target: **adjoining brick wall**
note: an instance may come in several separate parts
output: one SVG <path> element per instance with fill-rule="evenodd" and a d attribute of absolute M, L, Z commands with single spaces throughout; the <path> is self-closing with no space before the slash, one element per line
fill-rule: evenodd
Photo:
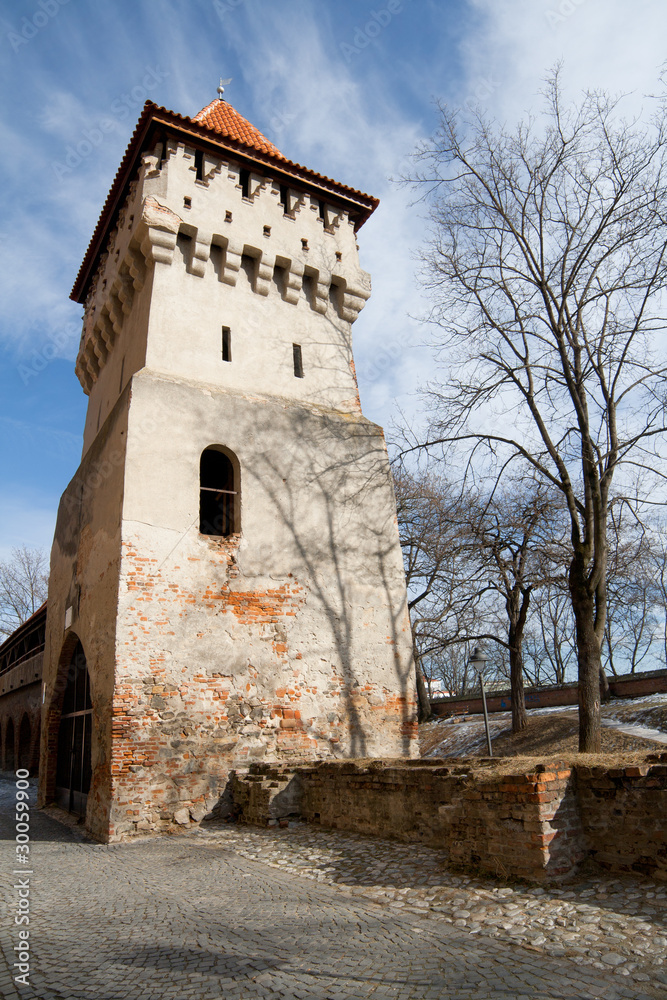
<path fill-rule="evenodd" d="M 667 670 L 654 671 L 609 678 L 610 691 L 615 698 L 631 698 L 658 693 L 667 692 Z M 527 708 L 566 706 L 578 704 L 578 685 L 574 683 L 560 686 L 552 685 L 539 688 L 527 688 L 525 692 L 525 700 Z M 483 711 L 482 696 L 474 694 L 443 698 L 433 698 L 430 703 L 433 715 L 437 717 L 448 717 L 454 715 L 479 714 Z M 493 692 L 486 695 L 487 708 L 489 712 L 511 711 L 511 691 L 507 689 L 502 691 Z"/>
<path fill-rule="evenodd" d="M 557 762 L 533 765 L 531 770 L 504 773 L 490 760 L 477 758 L 435 763 L 417 760 L 351 761 L 326 761 L 299 766 L 252 764 L 248 773 L 232 775 L 232 797 L 238 821 L 259 825 L 273 824 L 292 816 L 327 827 L 425 844 L 446 851 L 451 862 L 536 882 L 562 880 L 574 874 L 584 858 L 591 856 L 613 870 L 635 870 L 667 879 L 667 840 L 664 832 L 667 800 L 667 755 L 648 757 L 645 765 L 617 770 Z"/>

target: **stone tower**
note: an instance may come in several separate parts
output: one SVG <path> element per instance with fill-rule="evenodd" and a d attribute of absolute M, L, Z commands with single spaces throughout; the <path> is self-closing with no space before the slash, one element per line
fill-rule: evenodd
<path fill-rule="evenodd" d="M 84 305 L 83 333 L 75 372 L 89 397 L 81 465 L 61 500 L 51 562 L 45 665 L 40 799 L 86 815 L 86 827 L 101 841 L 198 821 L 212 812 L 225 810 L 229 772 L 259 760 L 412 755 L 416 720 L 410 628 L 389 466 L 382 431 L 361 414 L 352 353 L 351 326 L 370 294 L 370 279 L 358 263 L 356 232 L 378 204 L 375 199 L 293 163 L 220 98 L 189 119 L 147 102 L 115 178 L 71 295 Z"/>

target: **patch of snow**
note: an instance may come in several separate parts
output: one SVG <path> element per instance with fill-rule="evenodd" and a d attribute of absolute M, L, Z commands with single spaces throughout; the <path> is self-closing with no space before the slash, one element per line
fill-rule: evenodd
<path fill-rule="evenodd" d="M 626 723 L 618 721 L 612 718 L 602 718 L 602 725 L 608 728 L 614 728 L 626 734 L 652 740 L 656 742 L 667 744 L 667 733 L 660 730 Z"/>

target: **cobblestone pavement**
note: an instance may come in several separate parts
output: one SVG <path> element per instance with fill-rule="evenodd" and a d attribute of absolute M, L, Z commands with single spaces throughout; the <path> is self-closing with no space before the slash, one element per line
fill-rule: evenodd
<path fill-rule="evenodd" d="M 447 872 L 439 852 L 304 827 L 263 830 L 235 827 L 206 827 L 200 832 L 107 846 L 87 842 L 43 812 L 32 812 L 30 870 L 30 987 L 16 987 L 11 966 L 19 932 L 13 921 L 18 899 L 13 825 L 12 784 L 0 781 L 0 849 L 3 881 L 2 942 L 7 966 L 0 971 L 0 995 L 7 999 L 40 997 L 46 1000 L 111 1000 L 273 998 L 327 1000 L 430 1000 L 434 998 L 481 1000 L 594 1000 L 652 1000 L 667 996 L 664 929 L 665 887 L 624 880 L 600 880 L 557 892 L 512 888 Z M 557 946 L 554 927 L 565 927 Z"/>

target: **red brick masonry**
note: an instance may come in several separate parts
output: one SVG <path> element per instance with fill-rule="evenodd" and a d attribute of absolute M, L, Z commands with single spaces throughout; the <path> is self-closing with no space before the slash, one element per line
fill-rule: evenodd
<path fill-rule="evenodd" d="M 419 843 L 447 850 L 451 862 L 486 870 L 503 877 L 512 876 L 538 882 L 564 879 L 574 874 L 582 861 L 590 855 L 610 871 L 637 871 L 667 881 L 667 754 L 653 754 L 640 766 L 616 768 L 589 766 L 550 761 L 525 772 L 499 774 L 490 759 L 462 758 L 442 762 L 401 760 L 320 762 L 297 767 L 254 763 L 247 774 L 236 774 L 233 780 L 233 795 L 239 821 L 263 825 L 294 816 L 323 826 Z"/>

